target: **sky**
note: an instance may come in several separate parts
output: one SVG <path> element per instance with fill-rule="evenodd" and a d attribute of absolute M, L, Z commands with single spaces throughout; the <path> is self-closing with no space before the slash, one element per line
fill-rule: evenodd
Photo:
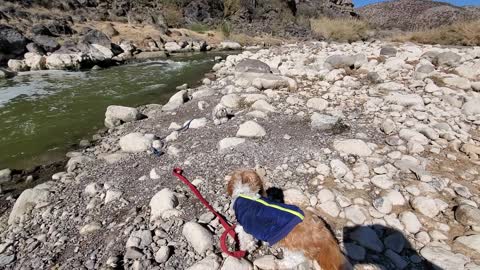
<path fill-rule="evenodd" d="M 475 5 L 480 6 L 480 0 L 435 0 L 437 1 L 446 2 L 450 3 L 454 5 L 460 6 L 471 5 Z M 353 0 L 355 7 L 360 7 L 369 4 L 373 3 L 382 2 L 386 0 Z"/>

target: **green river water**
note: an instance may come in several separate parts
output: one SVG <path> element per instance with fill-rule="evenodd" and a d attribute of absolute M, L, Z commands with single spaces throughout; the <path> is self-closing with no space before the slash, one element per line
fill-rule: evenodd
<path fill-rule="evenodd" d="M 67 151 L 82 139 L 88 139 L 103 126 L 104 115 L 107 106 L 114 105 L 136 106 L 153 103 L 164 104 L 175 91 L 175 87 L 184 83 L 191 85 L 198 83 L 214 64 L 214 57 L 219 54 L 194 54 L 173 57 L 161 60 L 152 60 L 124 65 L 96 71 L 70 72 L 63 71 L 31 72 L 22 73 L 12 79 L 0 81 L 0 168 L 27 168 L 37 165 L 50 163 L 62 159 Z"/>

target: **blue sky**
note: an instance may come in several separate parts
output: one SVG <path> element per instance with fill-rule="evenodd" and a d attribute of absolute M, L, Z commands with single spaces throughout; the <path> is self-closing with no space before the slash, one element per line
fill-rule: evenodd
<path fill-rule="evenodd" d="M 480 6 L 480 0 L 438 0 L 436 1 L 447 2 L 458 6 L 471 5 L 476 5 Z M 355 7 L 360 7 L 368 4 L 386 1 L 384 0 L 353 0 Z"/>

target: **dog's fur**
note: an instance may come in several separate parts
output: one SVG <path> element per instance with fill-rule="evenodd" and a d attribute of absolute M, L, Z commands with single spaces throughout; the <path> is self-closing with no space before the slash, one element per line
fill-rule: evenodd
<path fill-rule="evenodd" d="M 300 223 L 283 239 L 275 244 L 284 249 L 284 259 L 277 262 L 278 269 L 291 269 L 304 262 L 307 258 L 317 262 L 323 270 L 339 270 L 350 269 L 349 264 L 340 249 L 337 242 L 323 221 L 315 217 L 309 212 L 302 208 L 305 214 L 304 220 Z M 230 179 L 227 185 L 227 193 L 233 197 L 232 207 L 236 198 L 241 194 L 249 196 L 259 197 L 265 195 L 262 181 L 255 171 L 249 170 L 237 170 L 230 175 Z M 250 250 L 256 246 L 252 243 L 253 237 L 246 233 L 241 226 L 237 226 L 236 230 L 239 235 L 240 247 L 245 250 Z"/>

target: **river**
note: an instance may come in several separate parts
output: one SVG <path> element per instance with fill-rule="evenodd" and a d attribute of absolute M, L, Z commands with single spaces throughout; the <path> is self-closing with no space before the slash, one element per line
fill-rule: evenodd
<path fill-rule="evenodd" d="M 213 66 L 215 54 L 200 53 L 173 57 L 166 59 L 152 60 L 113 67 L 107 69 L 76 72 L 58 71 L 47 71 L 25 72 L 11 79 L 0 81 L 0 168 L 12 168 L 21 169 L 54 162 L 63 159 L 66 152 L 82 139 L 88 139 L 103 126 L 104 115 L 107 106 L 114 105 L 136 106 L 153 103 L 164 104 L 175 91 L 176 86 L 186 83 L 196 85 Z"/>

